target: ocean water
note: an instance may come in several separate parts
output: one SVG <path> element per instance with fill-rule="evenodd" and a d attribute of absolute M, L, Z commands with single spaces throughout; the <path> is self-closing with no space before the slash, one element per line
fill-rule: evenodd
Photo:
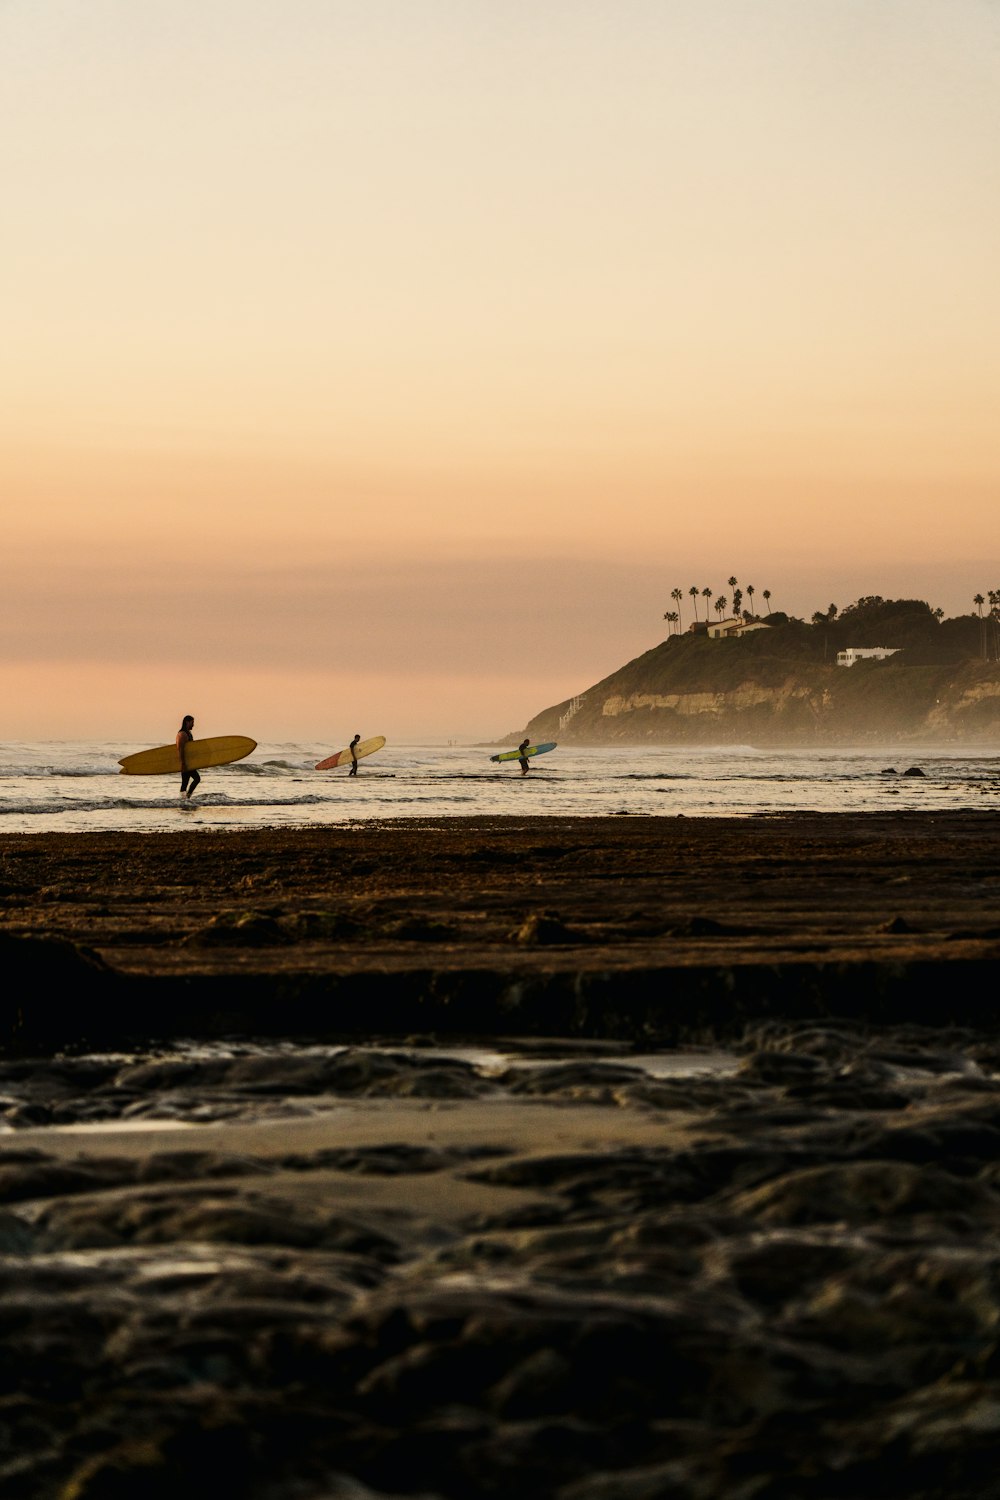
<path fill-rule="evenodd" d="M 179 778 L 121 776 L 117 758 L 145 746 L 81 741 L 0 743 L 0 832 L 151 831 L 191 828 L 258 828 L 338 824 L 413 817 L 563 815 L 749 816 L 794 811 L 855 811 L 1000 809 L 1000 749 L 972 754 L 930 749 L 759 750 L 749 746 L 578 748 L 565 746 L 534 760 L 526 777 L 515 763 L 490 764 L 491 747 L 392 743 L 360 763 L 357 777 L 312 769 L 331 747 L 312 743 L 261 743 L 247 760 L 203 771 L 201 786 L 190 803 L 178 798 Z M 912 766 L 924 775 L 903 775 Z"/>

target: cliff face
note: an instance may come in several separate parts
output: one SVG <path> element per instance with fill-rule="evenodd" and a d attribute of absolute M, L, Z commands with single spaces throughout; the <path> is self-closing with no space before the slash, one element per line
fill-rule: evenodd
<path fill-rule="evenodd" d="M 907 665 L 904 656 L 843 667 L 771 654 L 758 636 L 724 641 L 679 637 L 666 641 L 574 698 L 545 710 L 530 720 L 526 728 L 532 739 L 582 745 L 747 743 L 757 745 L 894 744 L 1000 745 L 1000 663 L 969 660 L 951 664 Z"/>

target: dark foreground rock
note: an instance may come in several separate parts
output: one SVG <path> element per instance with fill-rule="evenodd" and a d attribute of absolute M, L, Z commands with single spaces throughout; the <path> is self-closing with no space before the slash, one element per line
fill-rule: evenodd
<path fill-rule="evenodd" d="M 501 820 L 272 834 L 4 838 L 0 843 L 0 1024 L 0 1496 L 24 1500 L 219 1499 L 262 1500 L 856 1500 L 980 1500 L 991 1493 L 1000 1422 L 1000 1036 L 995 1019 L 1000 833 L 989 815 L 758 819 Z"/>
<path fill-rule="evenodd" d="M 0 1494 L 13 1497 L 244 1496 L 251 1500 L 320 1500 L 415 1495 L 444 1500 L 604 1500 L 896 1496 L 979 1500 L 1000 1430 L 1000 1087 L 996 1041 L 969 1031 L 768 1025 L 748 1030 L 730 1054 L 696 1053 L 677 1074 L 666 1057 L 620 1048 L 521 1044 L 484 1060 L 433 1047 L 287 1049 L 266 1044 L 9 1062 L 0 1075 L 9 1129 L 0 1151 Z M 39 1128 L 31 1111 L 91 1134 Z"/>

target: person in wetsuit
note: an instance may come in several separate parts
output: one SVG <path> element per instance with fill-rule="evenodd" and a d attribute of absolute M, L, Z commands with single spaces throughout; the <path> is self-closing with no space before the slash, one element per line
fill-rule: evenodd
<path fill-rule="evenodd" d="M 361 738 L 360 733 L 356 733 L 348 748 L 350 749 L 352 763 L 348 776 L 356 776 L 358 765 L 358 758 L 356 752 L 356 748 Z"/>
<path fill-rule="evenodd" d="M 530 767 L 530 762 L 524 753 L 527 749 L 531 740 L 527 737 L 518 745 L 519 757 L 519 763 L 521 767 L 522 775 L 527 774 Z"/>
<path fill-rule="evenodd" d="M 180 791 L 181 795 L 190 798 L 199 784 L 201 779 L 197 769 L 189 769 L 186 760 L 186 748 L 194 739 L 193 733 L 194 717 L 187 714 L 182 720 L 182 724 L 176 735 L 176 743 L 180 759 L 181 779 Z"/>

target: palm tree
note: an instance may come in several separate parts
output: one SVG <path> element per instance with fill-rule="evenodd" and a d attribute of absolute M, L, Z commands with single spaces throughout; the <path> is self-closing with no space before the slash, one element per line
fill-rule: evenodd
<path fill-rule="evenodd" d="M 746 587 L 746 591 L 749 601 L 749 605 L 751 616 L 754 612 L 754 601 L 755 587 L 749 582 Z"/>
<path fill-rule="evenodd" d="M 706 600 L 706 622 L 708 619 L 708 610 L 709 606 L 708 601 L 710 601 L 713 595 L 713 591 L 709 588 L 702 589 L 702 595 Z"/>
<path fill-rule="evenodd" d="M 683 596 L 682 591 L 678 586 L 672 590 L 671 597 L 675 602 L 677 606 L 678 632 L 682 627 L 681 607 Z"/>
<path fill-rule="evenodd" d="M 737 578 L 734 576 L 728 579 L 728 584 L 731 589 L 736 589 L 738 582 Z"/>
<path fill-rule="evenodd" d="M 691 586 L 688 591 L 694 602 L 695 621 L 697 624 L 698 619 L 697 600 L 698 600 L 699 590 L 697 586 Z"/>
<path fill-rule="evenodd" d="M 735 588 L 733 596 L 733 605 L 732 612 L 734 617 L 738 620 L 741 615 L 742 592 L 739 588 Z"/>
<path fill-rule="evenodd" d="M 983 660 L 987 660 L 986 632 L 987 628 L 983 618 L 983 606 L 985 602 L 984 597 L 981 593 L 977 593 L 973 598 L 973 602 L 977 609 L 980 626 L 980 654 Z"/>
<path fill-rule="evenodd" d="M 763 591 L 763 598 L 767 606 L 767 611 L 770 615 L 770 606 L 771 592 L 768 588 Z"/>
<path fill-rule="evenodd" d="M 725 595 L 719 595 L 716 600 L 715 605 L 716 612 L 718 613 L 720 622 L 727 609 L 727 600 Z"/>

